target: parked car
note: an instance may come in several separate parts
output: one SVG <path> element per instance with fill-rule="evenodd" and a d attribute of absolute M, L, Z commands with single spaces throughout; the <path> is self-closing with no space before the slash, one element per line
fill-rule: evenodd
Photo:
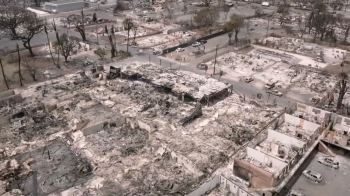
<path fill-rule="evenodd" d="M 303 174 L 303 176 L 317 183 L 320 183 L 322 180 L 322 175 L 316 172 L 309 170 L 304 170 L 302 174 Z"/>
<path fill-rule="evenodd" d="M 207 40 L 203 39 L 204 40 L 199 40 L 200 43 L 205 44 L 207 43 Z"/>
<path fill-rule="evenodd" d="M 318 159 L 318 161 L 319 163 L 332 168 L 335 169 L 339 169 L 339 162 L 338 162 L 331 158 L 327 157 L 322 157 Z"/>
<path fill-rule="evenodd" d="M 174 51 L 179 52 L 180 52 L 184 51 L 184 48 L 178 48 Z"/>
<path fill-rule="evenodd" d="M 246 79 L 245 77 L 245 82 L 248 83 L 252 82 L 253 81 L 255 80 L 251 77 L 247 77 Z"/>
<path fill-rule="evenodd" d="M 208 69 L 208 65 L 203 63 L 201 63 L 197 65 L 197 68 L 200 70 L 207 70 Z"/>
<path fill-rule="evenodd" d="M 196 43 L 192 44 L 192 47 L 197 47 L 201 45 L 201 43 L 199 42 L 194 42 Z"/>
<path fill-rule="evenodd" d="M 300 192 L 295 190 L 291 190 L 288 194 L 287 196 L 304 196 L 306 195 Z"/>

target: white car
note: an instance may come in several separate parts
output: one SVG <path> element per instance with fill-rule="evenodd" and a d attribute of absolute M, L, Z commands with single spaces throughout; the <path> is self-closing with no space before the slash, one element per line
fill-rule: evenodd
<path fill-rule="evenodd" d="M 320 183 L 322 180 L 322 175 L 318 173 L 308 170 L 304 170 L 302 174 L 302 175 L 308 179 L 309 179 L 317 183 Z"/>
<path fill-rule="evenodd" d="M 192 44 L 192 47 L 197 47 L 201 45 L 201 43 L 199 42 L 194 42 L 196 43 Z"/>
<path fill-rule="evenodd" d="M 298 191 L 292 190 L 291 190 L 288 195 L 289 196 L 304 196 L 306 195 Z"/>
<path fill-rule="evenodd" d="M 174 51 L 179 52 L 180 52 L 184 51 L 184 48 L 178 48 Z"/>
<path fill-rule="evenodd" d="M 249 83 L 253 81 L 254 81 L 254 79 L 250 77 L 246 77 L 248 78 L 245 78 L 245 82 L 248 83 Z"/>
<path fill-rule="evenodd" d="M 331 158 L 326 157 L 322 157 L 318 159 L 318 161 L 319 163 L 332 168 L 335 169 L 339 169 L 339 162 L 338 162 Z"/>
<path fill-rule="evenodd" d="M 280 97 L 284 94 L 274 89 L 272 91 L 274 94 L 275 95 Z"/>

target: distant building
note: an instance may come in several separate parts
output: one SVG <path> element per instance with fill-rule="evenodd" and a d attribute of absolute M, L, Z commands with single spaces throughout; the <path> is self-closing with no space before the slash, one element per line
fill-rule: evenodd
<path fill-rule="evenodd" d="M 43 4 L 43 9 L 53 13 L 64 12 L 72 11 L 81 9 L 85 7 L 86 7 L 86 3 L 84 1 L 78 0 L 80 1 L 73 1 L 75 2 L 69 1 L 63 1 L 47 2 Z"/>

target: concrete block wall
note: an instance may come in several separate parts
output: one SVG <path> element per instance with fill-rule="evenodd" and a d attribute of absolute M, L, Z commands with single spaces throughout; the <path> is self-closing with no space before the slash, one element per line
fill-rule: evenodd
<path fill-rule="evenodd" d="M 87 136 L 98 132 L 102 130 L 105 123 L 109 123 L 106 121 L 105 122 L 101 122 L 94 125 L 88 127 L 82 130 L 82 133 L 85 135 L 83 136 Z"/>
<path fill-rule="evenodd" d="M 217 175 L 215 176 L 211 179 L 203 184 L 198 188 L 194 191 L 187 195 L 188 196 L 200 196 L 205 195 L 206 192 L 211 190 L 213 189 L 220 184 L 220 177 L 221 176 Z"/>
<path fill-rule="evenodd" d="M 15 95 L 15 94 L 14 90 L 10 90 L 8 91 L 7 91 L 0 93 L 0 101 L 2 99 L 10 96 Z"/>
<path fill-rule="evenodd" d="M 289 146 L 293 145 L 298 147 L 301 148 L 305 145 L 305 142 L 302 141 L 290 136 L 284 134 L 270 129 L 268 131 L 268 135 L 267 139 L 270 141 L 277 141 L 281 142 L 281 143 Z"/>
<path fill-rule="evenodd" d="M 287 165 L 286 163 L 280 160 L 269 155 L 254 149 L 249 147 L 247 147 L 247 156 L 253 158 L 258 161 L 264 164 L 270 165 L 268 164 L 271 163 L 272 165 L 272 167 L 277 168 L 281 170 L 285 168 Z"/>
<path fill-rule="evenodd" d="M 267 188 L 277 186 L 278 182 L 277 176 L 274 176 L 274 174 L 268 172 L 261 168 L 251 164 L 247 161 L 236 158 L 234 158 L 234 163 L 235 161 L 234 167 L 235 173 L 237 169 L 238 170 L 244 171 L 245 174 L 247 171 L 250 177 L 249 181 L 251 185 L 255 188 Z"/>
<path fill-rule="evenodd" d="M 200 171 L 192 161 L 186 157 L 180 154 L 170 150 L 168 151 L 171 151 L 171 157 L 178 163 L 182 165 L 188 170 L 192 173 L 198 178 L 202 177 L 204 174 L 204 173 Z"/>
<path fill-rule="evenodd" d="M 235 183 L 222 176 L 220 176 L 221 182 L 221 184 L 223 184 L 225 188 L 226 188 L 232 193 L 236 196 L 252 196 L 251 194 L 246 191 L 241 187 L 239 186 Z"/>
<path fill-rule="evenodd" d="M 0 99 L 0 105 L 4 105 L 8 103 L 6 102 L 19 103 L 23 101 L 23 98 L 21 94 L 15 94 L 17 95 L 13 95 Z"/>
<path fill-rule="evenodd" d="M 188 196 L 202 196 L 204 195 L 209 191 L 220 185 L 221 186 L 223 186 L 232 193 L 235 195 L 233 196 L 253 196 L 248 192 L 246 191 L 241 187 L 235 183 L 220 175 L 216 175 L 208 181 L 203 184 L 198 188 L 194 191 L 187 195 Z"/>
<path fill-rule="evenodd" d="M 330 114 L 330 112 L 320 109 L 310 106 L 309 106 L 305 104 L 297 103 L 297 111 L 305 112 L 306 113 L 310 115 L 320 116 L 318 117 L 323 118 L 325 118 L 326 114 Z"/>

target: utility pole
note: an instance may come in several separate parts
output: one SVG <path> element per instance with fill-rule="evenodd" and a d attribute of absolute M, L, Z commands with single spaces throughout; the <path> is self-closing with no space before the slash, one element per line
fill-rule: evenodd
<path fill-rule="evenodd" d="M 268 18 L 268 21 L 266 35 L 266 39 L 268 36 L 268 32 L 269 28 L 270 18 Z"/>
<path fill-rule="evenodd" d="M 97 43 L 99 46 L 99 40 L 98 33 L 97 24 L 97 20 L 95 23 L 96 32 L 97 38 Z"/>
<path fill-rule="evenodd" d="M 215 56 L 214 65 L 213 74 L 211 75 L 215 75 L 215 71 L 217 59 L 217 54 L 219 43 L 216 47 L 216 52 Z"/>
<path fill-rule="evenodd" d="M 0 60 L 0 64 L 1 68 L 4 81 L 6 85 L 7 89 L 9 89 L 9 84 L 8 86 L 7 78 L 4 71 L 3 66 L 1 59 Z"/>
<path fill-rule="evenodd" d="M 17 42 L 16 45 L 18 56 L 18 69 L 20 82 L 20 86 L 23 86 L 22 79 L 23 79 L 21 73 L 21 65 L 20 67 L 21 61 L 20 55 L 19 46 Z"/>
<path fill-rule="evenodd" d="M 33 171 L 33 196 L 38 196 L 38 190 L 37 175 L 37 171 Z"/>

